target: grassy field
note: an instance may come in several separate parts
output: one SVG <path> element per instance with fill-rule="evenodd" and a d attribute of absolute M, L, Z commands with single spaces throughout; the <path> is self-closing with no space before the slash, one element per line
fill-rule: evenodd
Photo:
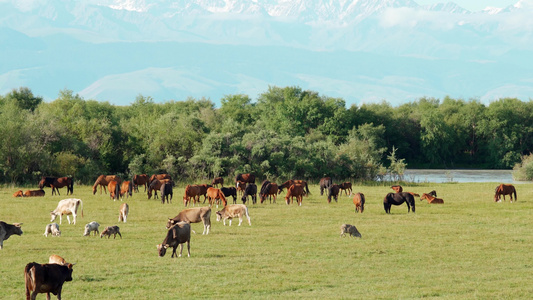
<path fill-rule="evenodd" d="M 435 184 L 425 183 L 418 185 L 404 185 L 404 190 L 420 193 L 435 189 L 445 205 L 431 205 L 416 199 L 416 213 L 408 213 L 405 205 L 392 207 L 392 214 L 386 216 L 382 203 L 383 197 L 392 190 L 387 186 L 354 186 L 354 192 L 365 193 L 367 201 L 364 214 L 355 215 L 351 197 L 341 196 L 338 203 L 327 204 L 325 196 L 320 196 L 318 186 L 311 186 L 311 196 L 304 198 L 303 207 L 279 203 L 249 205 L 252 227 L 244 221 L 242 226 L 224 226 L 216 220 L 213 207 L 211 234 L 202 236 L 202 224 L 193 224 L 192 228 L 201 234 L 191 236 L 191 257 L 171 258 L 169 253 L 163 258 L 158 257 L 156 244 L 161 243 L 166 233 L 165 222 L 183 209 L 183 187 L 174 188 L 174 203 L 162 205 L 158 200 L 148 200 L 142 192 L 125 201 L 131 206 L 128 223 L 117 224 L 119 202 L 113 202 L 107 195 L 93 194 L 90 186 L 75 186 L 74 197 L 83 199 L 84 215 L 75 226 L 63 220 L 61 237 L 43 237 L 44 227 L 50 220 L 49 212 L 55 208 L 59 200 L 67 198 L 65 188 L 61 191 L 63 196 L 52 196 L 49 188 L 44 198 L 12 198 L 15 188 L 0 188 L 0 219 L 8 223 L 23 222 L 24 235 L 11 237 L 0 251 L 0 299 L 24 299 L 23 269 L 28 262 L 46 263 L 50 254 L 57 254 L 74 263 L 73 281 L 65 283 L 62 294 L 65 299 L 180 299 L 203 298 L 243 299 L 252 298 L 287 299 L 301 298 L 362 299 L 410 299 L 414 298 L 479 299 L 531 298 L 533 294 L 533 200 L 533 184 L 517 184 L 518 202 L 495 203 L 492 199 L 496 183 Z M 85 223 L 96 220 L 102 226 L 119 225 L 124 239 L 82 237 Z M 363 238 L 339 238 L 342 223 L 356 224 Z"/>

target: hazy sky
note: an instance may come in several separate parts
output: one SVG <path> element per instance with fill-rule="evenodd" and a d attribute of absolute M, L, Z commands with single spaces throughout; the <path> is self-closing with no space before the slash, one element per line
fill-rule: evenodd
<path fill-rule="evenodd" d="M 520 0 L 456 0 L 452 2 L 454 2 L 462 7 L 471 11 L 479 11 L 489 6 L 492 7 L 499 7 L 501 8 L 516 4 Z M 439 3 L 444 3 L 449 2 L 446 0 L 414 0 L 421 5 Z"/>

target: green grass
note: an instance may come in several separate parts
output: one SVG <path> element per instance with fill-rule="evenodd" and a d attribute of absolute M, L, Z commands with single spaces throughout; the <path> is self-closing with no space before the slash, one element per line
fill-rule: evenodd
<path fill-rule="evenodd" d="M 107 195 L 92 195 L 91 186 L 76 186 L 74 197 L 82 199 L 84 204 L 84 218 L 79 217 L 77 225 L 70 225 L 63 219 L 61 237 L 43 237 L 44 226 L 50 222 L 49 213 L 64 196 L 51 196 L 49 188 L 44 198 L 12 198 L 15 188 L 0 188 L 0 219 L 9 223 L 24 222 L 22 236 L 12 236 L 0 251 L 0 299 L 24 299 L 23 268 L 31 261 L 46 263 L 50 254 L 57 254 L 74 263 L 73 281 L 65 283 L 63 293 L 64 299 L 183 299 L 198 298 L 239 299 L 254 298 L 285 299 L 289 298 L 376 299 L 444 298 L 449 299 L 504 299 L 530 298 L 533 293 L 533 250 L 533 215 L 533 184 L 517 184 L 518 202 L 493 203 L 493 193 L 496 183 L 427 184 L 404 186 L 404 190 L 420 193 L 436 189 L 445 205 L 430 205 L 417 199 L 415 214 L 408 213 L 405 205 L 392 207 L 392 214 L 385 215 L 381 199 L 392 190 L 387 186 L 354 186 L 354 192 L 363 192 L 367 200 L 364 214 L 355 215 L 351 197 L 341 196 L 338 203 L 327 204 L 325 196 L 320 196 L 318 186 L 311 186 L 312 195 L 304 199 L 303 206 L 287 205 L 280 199 L 277 204 L 249 205 L 252 222 L 251 228 L 245 220 L 241 226 L 224 227 L 213 214 L 211 233 L 203 237 L 201 224 L 192 224 L 193 229 L 200 233 L 192 236 L 191 245 L 192 257 L 170 258 L 170 252 L 163 258 L 158 257 L 156 246 L 166 235 L 166 218 L 175 216 L 182 208 L 183 187 L 175 188 L 173 204 L 163 205 L 157 200 L 147 200 L 145 194 L 137 194 L 125 201 L 131 206 L 127 224 L 117 224 L 119 202 L 112 202 Z M 101 231 L 105 226 L 119 225 L 124 239 L 82 237 L 84 225 L 93 220 L 101 223 Z M 342 223 L 356 224 L 363 238 L 339 238 Z"/>

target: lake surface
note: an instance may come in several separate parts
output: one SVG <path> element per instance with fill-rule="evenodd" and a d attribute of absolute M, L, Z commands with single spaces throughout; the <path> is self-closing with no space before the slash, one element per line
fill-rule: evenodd
<path fill-rule="evenodd" d="M 432 182 L 436 183 L 457 182 L 486 182 L 509 183 L 529 183 L 522 181 L 513 181 L 512 170 L 474 170 L 452 169 L 434 169 L 430 170 L 424 169 L 407 169 L 404 174 L 404 180 L 410 182 Z"/>

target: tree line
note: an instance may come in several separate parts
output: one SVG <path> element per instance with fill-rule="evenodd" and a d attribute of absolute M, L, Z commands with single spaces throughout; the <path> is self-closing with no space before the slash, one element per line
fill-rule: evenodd
<path fill-rule="evenodd" d="M 225 95 L 219 108 L 209 99 L 190 99 L 157 103 L 150 97 L 139 95 L 129 106 L 119 106 L 93 100 L 86 100 L 69 90 L 62 90 L 54 101 L 45 102 L 28 88 L 15 89 L 0 97 L 0 115 L 4 124 L 0 127 L 0 181 L 17 183 L 34 182 L 42 176 L 72 176 L 80 183 L 92 183 L 98 174 L 121 174 L 126 177 L 133 174 L 166 172 L 177 178 L 190 179 L 232 177 L 236 174 L 253 172 L 260 178 L 297 178 L 316 180 L 327 175 L 340 179 L 369 180 L 401 177 L 405 167 L 476 168 L 511 168 L 533 149 L 533 102 L 504 97 L 487 105 L 475 100 L 422 98 L 396 107 L 385 101 L 348 107 L 343 99 L 330 97 L 298 87 L 279 87 L 271 86 L 254 101 L 247 95 Z"/>

